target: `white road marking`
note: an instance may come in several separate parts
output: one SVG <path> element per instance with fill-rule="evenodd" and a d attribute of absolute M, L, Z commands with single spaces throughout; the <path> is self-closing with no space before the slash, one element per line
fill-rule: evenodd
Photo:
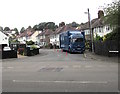
<path fill-rule="evenodd" d="M 109 82 L 105 81 L 41 81 L 27 80 L 13 80 L 13 82 L 21 82 L 26 83 L 24 82 L 29 83 L 67 83 L 80 84 L 107 84 Z"/>
<path fill-rule="evenodd" d="M 86 66 L 84 67 L 86 68 L 91 68 L 93 66 L 88 65 Z"/>
<path fill-rule="evenodd" d="M 5 68 L 12 69 L 13 69 L 13 67 L 7 67 Z"/>
<path fill-rule="evenodd" d="M 79 65 L 74 65 L 73 68 L 81 68 L 81 66 Z"/>
<path fill-rule="evenodd" d="M 13 69 L 15 67 L 0 67 L 0 68 L 5 69 Z"/>
<path fill-rule="evenodd" d="M 69 68 L 69 66 L 64 65 L 66 66 L 60 66 L 64 68 Z"/>

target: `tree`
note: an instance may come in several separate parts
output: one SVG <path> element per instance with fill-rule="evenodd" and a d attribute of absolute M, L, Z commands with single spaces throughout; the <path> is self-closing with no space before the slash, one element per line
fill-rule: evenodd
<path fill-rule="evenodd" d="M 32 29 L 32 27 L 30 26 L 27 27 L 30 29 Z"/>
<path fill-rule="evenodd" d="M 3 31 L 3 27 L 0 26 L 0 31 Z"/>
<path fill-rule="evenodd" d="M 54 30 L 56 29 L 56 26 L 54 22 L 47 22 L 45 25 L 45 29 L 49 29 Z"/>
<path fill-rule="evenodd" d="M 120 28 L 118 22 L 119 24 L 119 20 L 118 17 L 120 16 L 120 12 L 119 8 L 120 10 L 119 4 L 120 6 L 120 1 L 115 1 L 117 2 L 112 2 L 111 4 L 107 4 L 109 5 L 105 8 L 104 9 L 104 10 L 106 14 L 106 16 L 104 20 L 105 20 L 105 24 L 106 23 L 113 27 L 113 32 L 109 33 L 110 34 L 105 35 L 105 40 L 120 40 L 118 38 L 120 37 L 120 33 L 117 31 L 119 31 L 118 28 Z"/>
<path fill-rule="evenodd" d="M 41 30 L 45 29 L 46 23 L 47 22 L 41 22 L 43 23 L 39 23 L 39 25 L 34 25 L 33 28 L 35 30 Z"/>
<path fill-rule="evenodd" d="M 13 30 L 17 32 L 14 34 L 18 35 L 19 33 L 17 28 L 13 28 L 15 29 Z"/>
<path fill-rule="evenodd" d="M 110 4 L 108 4 L 108 6 L 104 8 L 104 11 L 106 15 L 105 19 L 105 23 L 110 24 L 112 26 L 118 26 L 118 18 L 120 14 L 119 7 L 120 1 L 115 1 L 117 2 L 113 2 Z"/>
<path fill-rule="evenodd" d="M 25 29 L 23 26 L 20 31 L 20 33 L 22 33 L 26 30 Z"/>
<path fill-rule="evenodd" d="M 59 27 L 65 26 L 65 22 L 61 22 L 60 24 L 59 22 Z"/>
<path fill-rule="evenodd" d="M 37 25 L 34 25 L 33 28 L 35 30 L 41 30 L 48 29 L 55 30 L 58 26 L 54 24 L 56 23 L 53 22 L 42 22 Z"/>
<path fill-rule="evenodd" d="M 72 22 L 72 27 L 78 27 L 80 25 L 78 23 L 74 22 Z"/>
<path fill-rule="evenodd" d="M 35 44 L 31 39 L 30 41 L 26 41 L 27 45 L 31 45 Z"/>
<path fill-rule="evenodd" d="M 10 28 L 9 27 L 5 27 L 4 30 L 5 31 L 10 31 Z"/>
<path fill-rule="evenodd" d="M 38 25 L 39 30 L 41 30 L 45 29 L 45 28 L 47 24 L 46 22 L 43 22 Z"/>
<path fill-rule="evenodd" d="M 34 25 L 33 28 L 33 30 L 38 30 L 38 25 Z"/>

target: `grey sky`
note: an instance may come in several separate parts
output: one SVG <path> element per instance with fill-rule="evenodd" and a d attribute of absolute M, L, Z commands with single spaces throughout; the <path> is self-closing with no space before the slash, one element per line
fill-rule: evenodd
<path fill-rule="evenodd" d="M 101 9 L 103 8 L 99 6 L 104 6 L 113 1 L 114 0 L 0 0 L 1 3 L 0 8 L 1 13 L 0 16 L 0 26 L 4 26 L 2 27 L 8 26 L 11 28 L 17 27 L 19 30 L 24 26 L 25 28 L 29 26 L 29 25 L 34 26 L 32 25 L 38 24 L 41 22 L 47 22 L 51 21 L 56 23 L 57 24 L 63 21 L 66 23 L 69 23 L 75 21 L 80 24 L 82 22 L 86 22 L 88 19 L 87 14 L 83 13 L 87 11 L 87 7 L 88 8 L 90 9 L 91 19 L 96 18 L 97 18 L 97 14 L 99 9 Z"/>

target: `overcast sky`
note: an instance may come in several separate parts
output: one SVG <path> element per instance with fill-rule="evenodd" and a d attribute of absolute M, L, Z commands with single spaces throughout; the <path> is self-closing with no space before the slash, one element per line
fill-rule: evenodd
<path fill-rule="evenodd" d="M 88 20 L 87 14 L 83 13 L 86 12 L 88 7 L 90 9 L 91 19 L 99 17 L 97 15 L 99 9 L 102 9 L 101 5 L 102 6 L 104 6 L 110 3 L 115 0 L 0 0 L 0 26 L 4 27 L 7 26 L 11 28 L 17 27 L 20 31 L 21 27 L 23 27 L 27 28 L 29 25 L 34 26 L 35 24 L 39 24 L 41 22 L 54 22 L 57 24 L 58 24 L 63 21 L 66 23 L 70 23 L 74 21 L 80 24 L 80 23 L 85 22 Z"/>

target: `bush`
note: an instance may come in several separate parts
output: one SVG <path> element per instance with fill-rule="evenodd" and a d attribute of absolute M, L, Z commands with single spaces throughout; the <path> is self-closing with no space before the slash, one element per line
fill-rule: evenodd
<path fill-rule="evenodd" d="M 98 35 L 97 34 L 94 40 L 95 41 L 103 41 L 103 37 L 101 37 Z"/>
<path fill-rule="evenodd" d="M 31 45 L 35 44 L 32 40 L 30 41 L 26 41 L 27 46 L 28 45 Z"/>
<path fill-rule="evenodd" d="M 48 46 L 50 49 L 53 49 L 53 47 L 51 43 L 49 43 Z"/>
<path fill-rule="evenodd" d="M 118 28 L 114 29 L 110 34 L 109 32 L 106 36 L 105 34 L 105 40 L 117 40 L 117 42 L 120 37 L 120 34 L 117 29 Z"/>
<path fill-rule="evenodd" d="M 44 47 L 46 48 L 53 49 L 53 46 L 50 42 L 49 44 Z"/>
<path fill-rule="evenodd" d="M 90 49 L 90 41 L 85 41 L 85 49 Z"/>

